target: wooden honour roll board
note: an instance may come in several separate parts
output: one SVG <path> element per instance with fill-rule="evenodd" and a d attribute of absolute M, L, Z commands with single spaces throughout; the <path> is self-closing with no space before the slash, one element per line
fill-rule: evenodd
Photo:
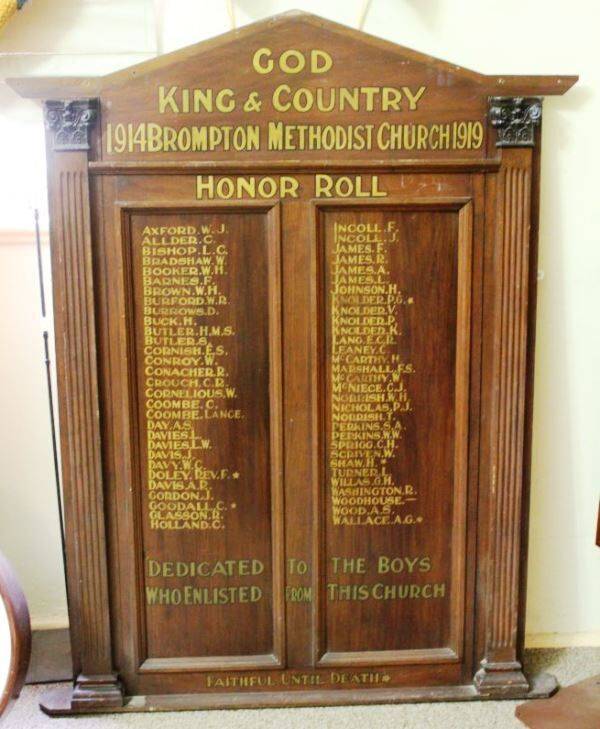
<path fill-rule="evenodd" d="M 21 94 L 44 100 L 47 133 L 57 357 L 74 680 L 72 688 L 47 695 L 42 706 L 49 713 L 301 705 L 542 696 L 555 690 L 552 677 L 524 675 L 521 664 L 530 446 L 541 95 L 565 93 L 576 77 L 485 76 L 303 13 L 292 12 L 102 78 L 12 80 Z"/>

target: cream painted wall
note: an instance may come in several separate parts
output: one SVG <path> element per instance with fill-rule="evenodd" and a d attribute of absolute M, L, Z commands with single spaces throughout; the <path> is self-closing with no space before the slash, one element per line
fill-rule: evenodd
<path fill-rule="evenodd" d="M 546 100 L 544 117 L 536 385 L 527 629 L 529 645 L 600 644 L 600 551 L 593 543 L 600 477 L 600 235 L 598 120 L 600 116 L 600 46 L 596 36 L 600 13 L 594 0 L 573 0 L 567 5 L 557 0 L 505 0 L 502 4 L 473 0 L 372 0 L 365 31 L 486 73 L 578 73 L 582 80 L 566 97 Z M 44 323 L 40 316 L 33 244 L 5 242 L 2 229 L 32 230 L 32 207 L 39 206 L 45 215 L 45 181 L 41 114 L 35 105 L 19 100 L 0 84 L 0 379 L 0 544 L 19 572 L 30 602 L 34 626 L 66 624 L 66 615 L 54 492 L 41 337 Z M 32 0 L 0 35 L 0 76 L 101 74 L 220 33 L 230 27 L 225 2 L 125 0 Z M 234 4 L 238 26 L 296 6 L 356 27 L 363 3 L 359 1 L 299 2 L 240 0 Z"/>

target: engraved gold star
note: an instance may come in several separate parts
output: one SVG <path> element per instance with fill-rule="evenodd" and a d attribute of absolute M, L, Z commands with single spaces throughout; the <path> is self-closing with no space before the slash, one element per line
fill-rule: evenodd
<path fill-rule="evenodd" d="M 233 473 L 232 476 L 233 479 L 238 479 L 240 474 L 237 471 Z"/>

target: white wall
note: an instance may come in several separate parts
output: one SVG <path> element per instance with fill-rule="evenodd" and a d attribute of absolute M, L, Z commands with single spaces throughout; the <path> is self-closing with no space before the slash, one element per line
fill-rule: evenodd
<path fill-rule="evenodd" d="M 557 0 L 505 0 L 502 4 L 472 0 L 372 0 L 364 30 L 485 73 L 578 73 L 582 80 L 567 96 L 545 101 L 540 244 L 540 268 L 544 273 L 539 288 L 530 559 L 527 624 L 529 645 L 600 644 L 600 550 L 593 546 L 600 476 L 600 284 L 600 224 L 597 175 L 600 168 L 600 148 L 597 129 L 600 116 L 600 48 L 596 31 L 600 15 L 594 0 L 573 0 L 567 5 Z M 0 504 L 0 546 L 15 563 L 30 601 L 34 624 L 66 624 L 41 344 L 41 328 L 33 246 L 29 243 L 5 243 L 1 229 L 31 230 L 31 206 L 45 210 L 45 179 L 40 111 L 33 104 L 19 100 L 0 84 L 0 347 Z M 154 3 L 148 0 L 36 0 L 25 7 L 0 36 L 0 76 L 101 74 L 225 31 L 230 26 L 224 2 L 210 4 L 187 0 Z M 356 27 L 363 3 L 359 0 L 322 2 L 239 0 L 234 4 L 238 26 L 296 6 Z"/>

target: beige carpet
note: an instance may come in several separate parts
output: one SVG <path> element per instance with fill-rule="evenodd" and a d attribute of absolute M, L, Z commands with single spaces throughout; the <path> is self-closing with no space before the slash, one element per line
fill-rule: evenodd
<path fill-rule="evenodd" d="M 348 707 L 190 712 L 146 714 L 108 715 L 67 719 L 52 719 L 42 714 L 38 707 L 39 696 L 50 686 L 39 685 L 26 687 L 10 713 L 2 723 L 2 727 L 13 729 L 104 729 L 120 727 L 131 729 L 237 729 L 269 729 L 273 728 L 308 729 L 375 729 L 386 727 L 397 729 L 506 729 L 524 726 L 513 716 L 517 702 L 488 702 Z M 527 651 L 528 670 L 544 670 L 555 674 L 562 685 L 568 685 L 600 672 L 600 648 L 579 648 L 573 649 L 538 650 Z"/>

